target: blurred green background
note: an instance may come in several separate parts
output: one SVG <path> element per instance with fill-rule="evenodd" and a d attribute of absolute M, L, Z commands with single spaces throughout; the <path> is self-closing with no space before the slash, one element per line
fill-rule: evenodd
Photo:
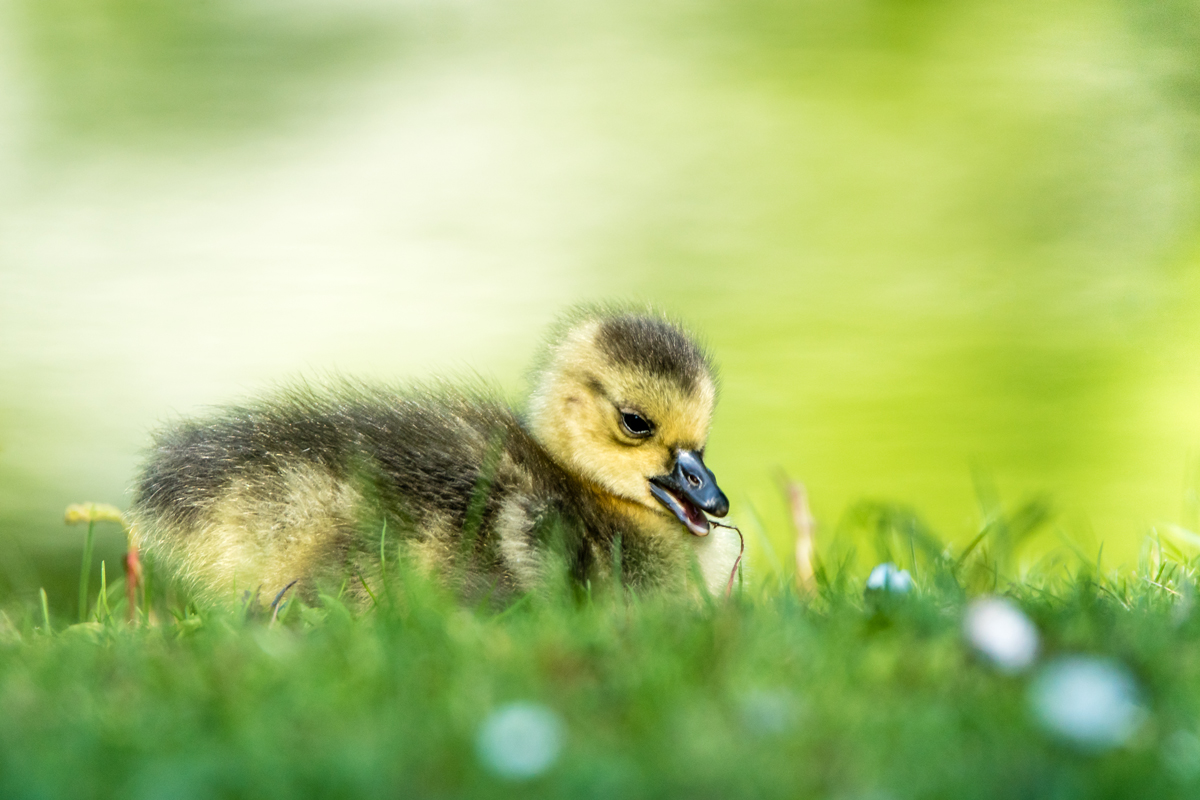
<path fill-rule="evenodd" d="M 1146 532 L 1167 522 L 1195 527 L 1195 449 L 1200 440 L 1200 333 L 1196 179 L 1200 172 L 1200 5 L 1142 0 L 989 3 L 978 0 L 698 0 L 666 3 L 433 0 L 0 0 L 0 581 L 11 591 L 73 582 L 82 534 L 61 524 L 62 507 L 80 499 L 127 504 L 126 491 L 150 430 L 173 417 L 249 395 L 292 378 L 337 372 L 383 379 L 480 372 L 519 397 L 522 372 L 546 324 L 572 302 L 617 298 L 654 301 L 705 333 L 723 368 L 724 393 L 708 457 L 744 522 L 753 506 L 783 559 L 790 547 L 777 470 L 807 482 L 826 543 L 853 502 L 872 497 L 909 503 L 952 540 L 968 537 L 978 524 L 977 481 L 1012 502 L 1043 493 L 1053 499 L 1057 532 L 1108 564 L 1131 563 Z M 103 531 L 99 554 L 112 562 L 123 547 L 119 531 Z M 752 536 L 754 566 L 769 572 L 771 559 Z"/>

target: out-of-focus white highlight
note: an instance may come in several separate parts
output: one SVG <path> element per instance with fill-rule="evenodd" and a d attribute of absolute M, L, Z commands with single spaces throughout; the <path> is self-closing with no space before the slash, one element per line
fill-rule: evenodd
<path fill-rule="evenodd" d="M 1018 672 L 1032 664 L 1039 650 L 1039 636 L 1035 626 L 1022 611 L 1009 601 L 1001 598 L 990 597 L 975 600 L 969 606 L 964 621 L 964 631 L 967 638 L 974 647 L 1000 669 L 1006 672 Z"/>
<path fill-rule="evenodd" d="M 559 756 L 565 736 L 565 727 L 560 717 L 552 710 L 542 705 L 528 702 L 516 702 L 502 706 L 491 713 L 484 721 L 478 734 L 477 751 L 480 762 L 491 772 L 508 780 L 522 780 L 536 777 L 550 768 Z"/>
<path fill-rule="evenodd" d="M 909 592 L 912 587 L 912 577 L 908 571 L 899 568 L 893 563 L 888 562 L 877 565 L 869 574 L 866 584 L 867 590 L 882 590 L 901 594 Z"/>
<path fill-rule="evenodd" d="M 1136 682 L 1126 668 L 1110 660 L 1091 657 L 1075 656 L 1060 659 L 1049 664 L 1038 676 L 1030 688 L 1030 701 L 1034 715 L 1044 728 L 1053 734 L 1083 749 L 1098 750 L 1114 748 L 1127 742 L 1135 732 L 1145 716 Z"/>
<path fill-rule="evenodd" d="M 753 734 L 759 736 L 773 736 L 785 733 L 796 725 L 801 711 L 800 702 L 795 695 L 785 689 L 756 689 L 748 692 L 740 698 L 740 715 L 744 726 Z"/>

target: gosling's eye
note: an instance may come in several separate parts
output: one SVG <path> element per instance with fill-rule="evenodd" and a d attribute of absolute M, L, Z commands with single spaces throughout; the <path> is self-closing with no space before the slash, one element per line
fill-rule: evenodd
<path fill-rule="evenodd" d="M 649 437 L 653 432 L 653 427 L 649 420 L 634 412 L 621 411 L 621 423 L 624 430 L 628 435 L 637 438 L 642 438 Z"/>

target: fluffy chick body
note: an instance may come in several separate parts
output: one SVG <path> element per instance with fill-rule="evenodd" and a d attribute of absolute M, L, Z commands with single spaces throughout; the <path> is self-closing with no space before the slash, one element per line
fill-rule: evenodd
<path fill-rule="evenodd" d="M 650 492 L 649 478 L 668 474 L 678 452 L 702 452 L 717 389 L 708 358 L 680 328 L 656 316 L 589 312 L 574 315 L 549 343 L 525 416 L 483 393 L 443 387 L 401 391 L 344 383 L 320 390 L 300 389 L 175 425 L 161 432 L 137 483 L 131 513 L 133 541 L 178 576 L 203 603 L 229 602 L 248 591 L 267 604 L 290 584 L 309 601 L 322 589 L 343 585 L 360 598 L 382 578 L 381 558 L 400 554 L 429 573 L 459 576 L 466 594 L 500 599 L 558 580 L 563 569 L 577 583 L 610 579 L 618 562 L 623 583 L 642 589 L 683 590 L 694 558 L 711 592 L 720 590 L 729 576 L 738 548 L 720 528 L 709 536 L 693 536 Z M 653 423 L 653 434 L 631 435 L 625 422 L 631 412 Z"/>

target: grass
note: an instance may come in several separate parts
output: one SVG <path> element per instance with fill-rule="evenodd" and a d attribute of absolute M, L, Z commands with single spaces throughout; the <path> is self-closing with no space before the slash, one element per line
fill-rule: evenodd
<path fill-rule="evenodd" d="M 1073 798 L 1192 797 L 1200 787 L 1200 624 L 1192 609 L 1198 564 L 1166 543 L 1152 540 L 1136 573 L 1103 573 L 1080 559 L 1045 560 L 1018 582 L 1007 581 L 1000 566 L 1013 555 L 1001 541 L 1038 518 L 1035 507 L 990 516 L 969 552 L 953 552 L 904 509 L 869 504 L 850 516 L 853 524 L 870 526 L 881 548 L 914 574 L 914 588 L 908 594 L 865 593 L 847 552 L 818 566 L 812 592 L 796 590 L 788 580 L 762 575 L 725 603 L 622 596 L 601 587 L 580 599 L 547 590 L 499 611 L 463 607 L 451 593 L 391 564 L 392 582 L 369 609 L 356 614 L 332 596 L 319 607 L 285 604 L 277 619 L 235 611 L 198 613 L 155 588 L 153 624 L 128 624 L 122 582 L 105 581 L 84 624 L 51 619 L 46 601 L 10 606 L 0 626 L 0 794 L 5 798 L 568 797 Z M 1046 666 L 1072 653 L 1097 656 L 1128 671 L 1136 684 L 1142 716 L 1130 734 L 1112 747 L 1089 747 L 1056 734 L 1040 723 L 1029 698 Z M 972 648 L 963 635 L 963 616 L 973 596 L 1006 594 L 1041 632 L 1039 660 L 1025 671 L 1003 672 Z M 531 703 L 562 726 L 561 751 L 533 774 L 505 774 L 479 747 L 481 731 L 512 702 Z"/>

